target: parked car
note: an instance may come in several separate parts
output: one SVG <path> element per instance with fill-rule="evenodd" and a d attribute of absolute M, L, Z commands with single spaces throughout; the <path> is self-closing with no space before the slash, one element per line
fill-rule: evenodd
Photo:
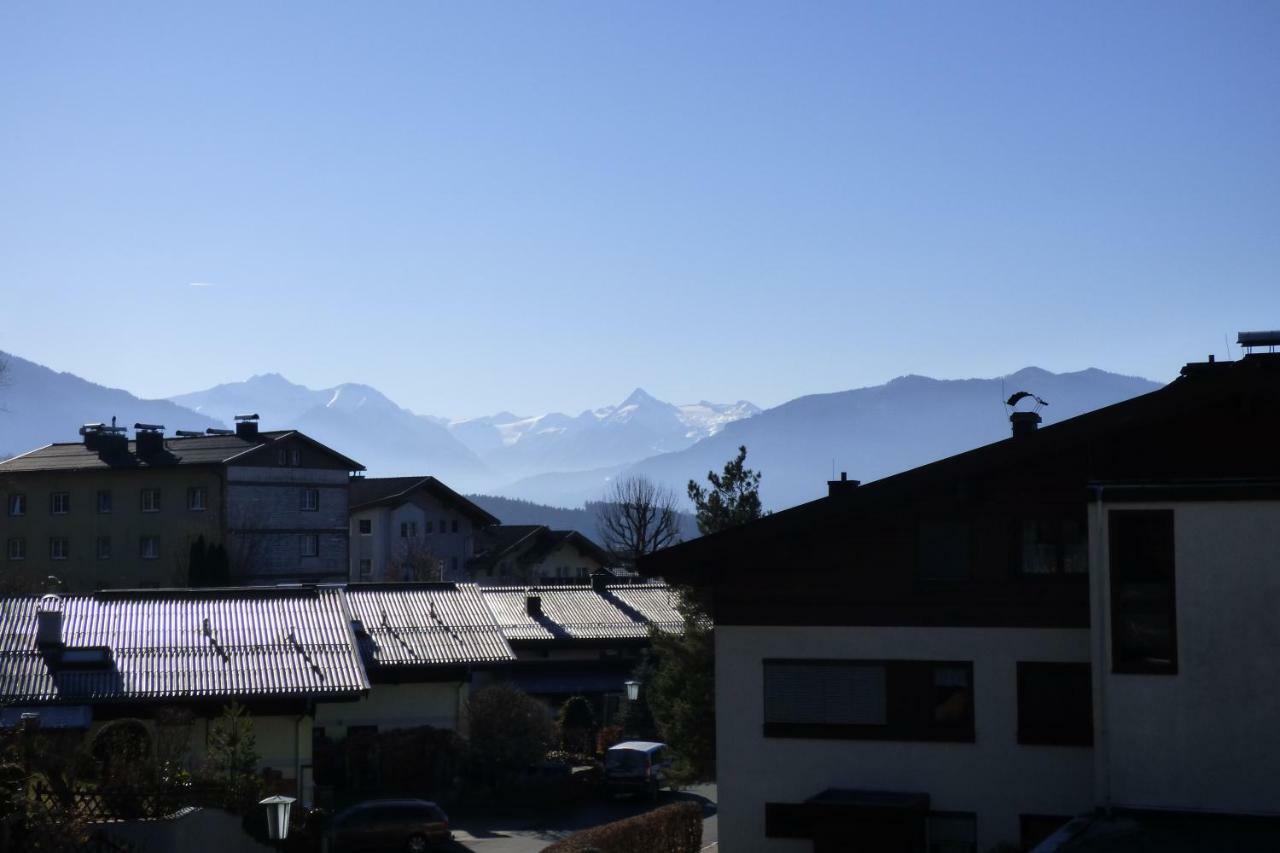
<path fill-rule="evenodd" d="M 425 800 L 409 799 L 367 800 L 344 809 L 334 816 L 328 827 L 328 834 L 332 849 L 337 853 L 356 853 L 360 851 L 405 851 L 409 853 L 422 853 L 445 844 L 452 839 L 447 814 L 436 804 Z"/>
<path fill-rule="evenodd" d="M 629 793 L 646 794 L 652 799 L 656 799 L 658 790 L 667 784 L 667 776 L 671 766 L 670 749 L 665 743 L 640 741 L 627 741 L 609 748 L 605 753 L 604 780 L 606 790 L 610 793 Z"/>

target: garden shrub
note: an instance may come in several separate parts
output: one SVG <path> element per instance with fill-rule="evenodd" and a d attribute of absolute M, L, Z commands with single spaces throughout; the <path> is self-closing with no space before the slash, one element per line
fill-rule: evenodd
<path fill-rule="evenodd" d="M 640 815 L 578 832 L 544 849 L 544 853 L 587 853 L 593 849 L 604 853 L 699 853 L 702 841 L 702 810 L 697 803 L 683 802 L 665 806 Z"/>

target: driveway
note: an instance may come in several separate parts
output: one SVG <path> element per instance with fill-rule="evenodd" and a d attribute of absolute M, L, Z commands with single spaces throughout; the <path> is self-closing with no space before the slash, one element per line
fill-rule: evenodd
<path fill-rule="evenodd" d="M 699 802 L 703 809 L 703 850 L 712 853 L 717 851 L 716 785 L 697 786 L 674 792 L 661 792 L 657 806 L 638 798 L 602 799 L 559 814 L 549 814 L 543 819 L 517 819 L 497 817 L 473 816 L 461 817 L 452 821 L 452 829 L 461 849 L 481 853 L 536 853 L 550 844 L 579 830 L 633 816 L 666 804 L 683 801 Z"/>

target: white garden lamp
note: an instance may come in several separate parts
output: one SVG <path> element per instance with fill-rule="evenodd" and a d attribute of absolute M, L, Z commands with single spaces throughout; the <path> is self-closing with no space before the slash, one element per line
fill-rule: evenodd
<path fill-rule="evenodd" d="M 272 796 L 260 801 L 260 805 L 266 808 L 267 816 L 268 838 L 273 841 L 279 841 L 287 839 L 291 806 L 295 802 L 295 798 L 284 796 Z"/>
<path fill-rule="evenodd" d="M 640 682 L 633 680 L 629 680 L 624 683 L 628 702 L 633 702 L 637 701 L 639 696 Z"/>

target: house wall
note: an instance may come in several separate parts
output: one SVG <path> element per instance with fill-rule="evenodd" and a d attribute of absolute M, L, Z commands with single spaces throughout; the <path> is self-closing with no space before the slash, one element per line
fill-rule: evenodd
<path fill-rule="evenodd" d="M 416 546 L 443 562 L 443 581 L 466 581 L 466 563 L 474 554 L 474 526 L 470 519 L 426 493 L 420 492 L 409 497 L 405 502 L 390 508 L 382 506 L 363 509 L 351 515 L 350 534 L 353 542 L 350 575 L 352 580 L 359 580 L 359 560 L 371 560 L 371 581 L 403 580 L 392 576 L 392 564 L 404 556 L 413 536 L 401 537 L 401 524 L 416 525 Z M 362 536 L 359 532 L 360 519 L 372 520 L 372 534 Z M 457 533 L 452 530 L 455 520 L 458 527 Z"/>
<path fill-rule="evenodd" d="M 1099 665 L 1094 667 L 1099 803 L 1130 807 L 1280 815 L 1276 771 L 1280 766 L 1280 693 L 1277 689 L 1276 663 L 1280 642 L 1280 502 L 1224 501 L 1199 503 L 1102 504 L 1095 507 L 1090 526 L 1098 570 L 1093 581 Z M 1174 524 L 1178 670 L 1176 674 L 1120 674 L 1111 672 L 1109 576 L 1107 510 L 1173 509 Z"/>
<path fill-rule="evenodd" d="M 258 465 L 227 467 L 227 515 L 231 529 L 229 551 L 233 581 L 258 580 L 282 581 L 313 580 L 343 581 L 348 571 L 348 473 L 341 469 Z M 308 511 L 301 509 L 304 489 L 316 489 L 319 493 L 319 510 Z M 302 557 L 302 538 L 308 535 L 319 536 L 319 553 L 313 557 Z"/>
<path fill-rule="evenodd" d="M 222 481 L 217 468 L 208 465 L 138 470 L 36 471 L 0 474 L 0 565 L 6 578 L 21 583 L 42 583 L 51 574 L 61 579 L 67 592 L 83 592 L 106 587 L 187 586 L 190 545 L 200 535 L 209 543 L 222 542 Z M 155 559 L 142 559 L 139 547 L 143 536 L 159 536 L 160 556 Z M 153 512 L 141 511 L 142 489 L 160 489 L 160 510 Z M 70 512 L 57 515 L 51 513 L 51 494 L 64 491 L 70 494 Z M 26 495 L 26 514 L 19 517 L 8 516 L 8 497 L 16 492 Z M 206 488 L 206 510 L 188 510 L 188 488 Z M 51 560 L 49 539 L 53 537 L 68 539 L 67 559 Z M 26 555 L 22 560 L 8 560 L 8 542 L 12 537 L 25 539 Z M 97 512 L 97 491 L 110 490 L 113 504 L 110 514 Z M 97 559 L 97 538 L 102 536 L 111 538 L 111 558 Z"/>
<path fill-rule="evenodd" d="M 465 706 L 469 686 L 464 682 L 426 682 L 398 684 L 375 684 L 366 697 L 353 702 L 321 703 L 316 706 L 315 724 L 325 729 L 326 735 L 338 739 L 344 737 L 349 726 L 375 726 L 383 731 L 427 725 L 437 728 L 454 730 L 465 734 Z"/>
<path fill-rule="evenodd" d="M 591 573 L 604 567 L 602 563 L 583 554 L 570 544 L 565 543 L 560 545 L 533 566 L 533 576 L 537 578 L 545 577 L 579 579 L 588 577 Z"/>
<path fill-rule="evenodd" d="M 1081 662 L 1089 659 L 1089 635 L 1083 629 L 795 627 L 720 626 L 716 627 L 717 723 L 720 835 L 724 850 L 810 853 L 812 841 L 765 838 L 765 803 L 798 803 L 830 787 L 929 793 L 933 811 L 975 812 L 979 851 L 1003 842 L 1018 844 L 1020 814 L 1077 814 L 1092 808 L 1092 749 L 1087 747 L 1029 746 L 1017 744 L 1017 661 Z M 763 660 L 769 658 L 945 660 L 973 662 L 975 743 L 900 742 L 763 737 Z"/>

